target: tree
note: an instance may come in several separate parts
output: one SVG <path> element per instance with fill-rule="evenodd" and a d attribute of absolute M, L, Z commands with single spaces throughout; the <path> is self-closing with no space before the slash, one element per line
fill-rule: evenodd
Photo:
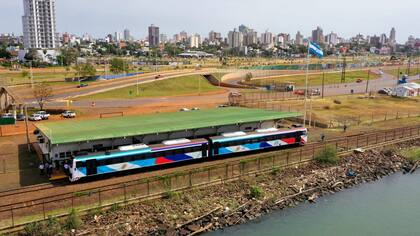
<path fill-rule="evenodd" d="M 80 65 L 76 65 L 74 68 L 79 76 L 82 77 L 91 77 L 96 75 L 96 69 L 92 64 L 88 63 Z"/>
<path fill-rule="evenodd" d="M 33 92 L 34 92 L 34 96 L 38 103 L 41 110 L 43 110 L 45 102 L 52 96 L 52 90 L 51 86 L 47 83 L 46 82 L 42 82 L 42 83 L 36 85 Z"/>
<path fill-rule="evenodd" d="M 69 66 L 73 63 L 75 63 L 77 58 L 79 55 L 80 54 L 78 50 L 74 48 L 65 48 L 61 49 L 61 55 L 57 56 L 57 61 L 63 66 Z"/>
<path fill-rule="evenodd" d="M 39 59 L 38 53 L 36 49 L 29 49 L 29 51 L 25 54 L 24 58 L 26 59 L 24 60 L 31 61 L 38 61 Z"/>
<path fill-rule="evenodd" d="M 129 68 L 127 63 L 122 59 L 118 58 L 115 58 L 110 61 L 111 69 L 111 71 L 115 73 L 128 72 Z"/>
<path fill-rule="evenodd" d="M 0 58 L 10 59 L 11 58 L 11 54 L 6 50 L 4 48 L 0 48 Z"/>

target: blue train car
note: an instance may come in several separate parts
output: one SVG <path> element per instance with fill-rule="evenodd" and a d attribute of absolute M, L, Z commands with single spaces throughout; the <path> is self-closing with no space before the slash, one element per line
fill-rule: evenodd
<path fill-rule="evenodd" d="M 74 158 L 70 169 L 70 181 L 74 182 L 86 177 L 107 174 L 124 171 L 160 165 L 191 160 L 208 157 L 208 141 L 205 139 L 190 140 L 186 139 L 180 139 L 178 140 L 171 140 L 163 142 L 162 144 L 149 146 L 148 145 L 140 144 L 120 147 L 118 150 L 85 156 L 79 156 Z"/>
<path fill-rule="evenodd" d="M 299 144 L 304 145 L 307 141 L 307 129 L 304 128 L 281 130 L 275 128 L 261 129 L 251 133 L 237 132 L 226 134 L 216 137 L 210 137 L 211 156 L 216 156 L 231 155 L 237 153 L 247 152 L 268 149 L 283 146 Z"/>

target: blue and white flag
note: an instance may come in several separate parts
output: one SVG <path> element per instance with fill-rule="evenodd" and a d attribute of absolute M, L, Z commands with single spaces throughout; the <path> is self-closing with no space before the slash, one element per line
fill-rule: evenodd
<path fill-rule="evenodd" d="M 313 42 L 310 42 L 309 45 L 309 52 L 314 55 L 315 55 L 320 58 L 321 58 L 325 55 L 324 54 L 320 46 L 317 44 Z"/>

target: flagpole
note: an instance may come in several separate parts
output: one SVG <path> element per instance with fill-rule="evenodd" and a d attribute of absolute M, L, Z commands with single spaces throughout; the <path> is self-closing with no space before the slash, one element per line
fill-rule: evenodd
<path fill-rule="evenodd" d="M 306 72 L 305 81 L 305 91 L 304 108 L 304 115 L 303 126 L 306 127 L 307 113 L 307 100 L 308 86 L 308 82 L 309 64 L 310 46 L 310 41 L 308 41 L 307 58 Z"/>

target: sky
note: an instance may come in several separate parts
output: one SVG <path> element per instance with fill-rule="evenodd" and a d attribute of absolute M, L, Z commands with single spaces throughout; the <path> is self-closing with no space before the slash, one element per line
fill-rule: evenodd
<path fill-rule="evenodd" d="M 334 31 L 342 37 L 348 38 L 357 34 L 371 35 L 385 33 L 389 36 L 390 28 L 395 27 L 397 31 L 397 41 L 401 43 L 405 42 L 410 34 L 420 38 L 420 0 L 350 0 L 346 1 L 334 0 L 213 0 L 206 1 L 197 0 L 56 0 L 57 32 L 67 32 L 81 35 L 87 32 L 96 37 L 104 37 L 107 33 L 122 32 L 125 28 L 129 29 L 135 38 L 144 38 L 147 34 L 147 28 L 151 23 L 160 27 L 160 32 L 166 34 L 170 37 L 183 30 L 189 33 L 198 33 L 206 37 L 211 30 L 227 35 L 228 31 L 243 24 L 255 29 L 260 33 L 266 30 L 275 33 L 289 33 L 294 37 L 298 29 L 306 36 L 309 36 L 312 30 L 319 26 L 323 28 L 325 34 Z M 22 34 L 21 17 L 23 13 L 22 0 L 0 0 L 0 33 L 9 33 Z"/>

